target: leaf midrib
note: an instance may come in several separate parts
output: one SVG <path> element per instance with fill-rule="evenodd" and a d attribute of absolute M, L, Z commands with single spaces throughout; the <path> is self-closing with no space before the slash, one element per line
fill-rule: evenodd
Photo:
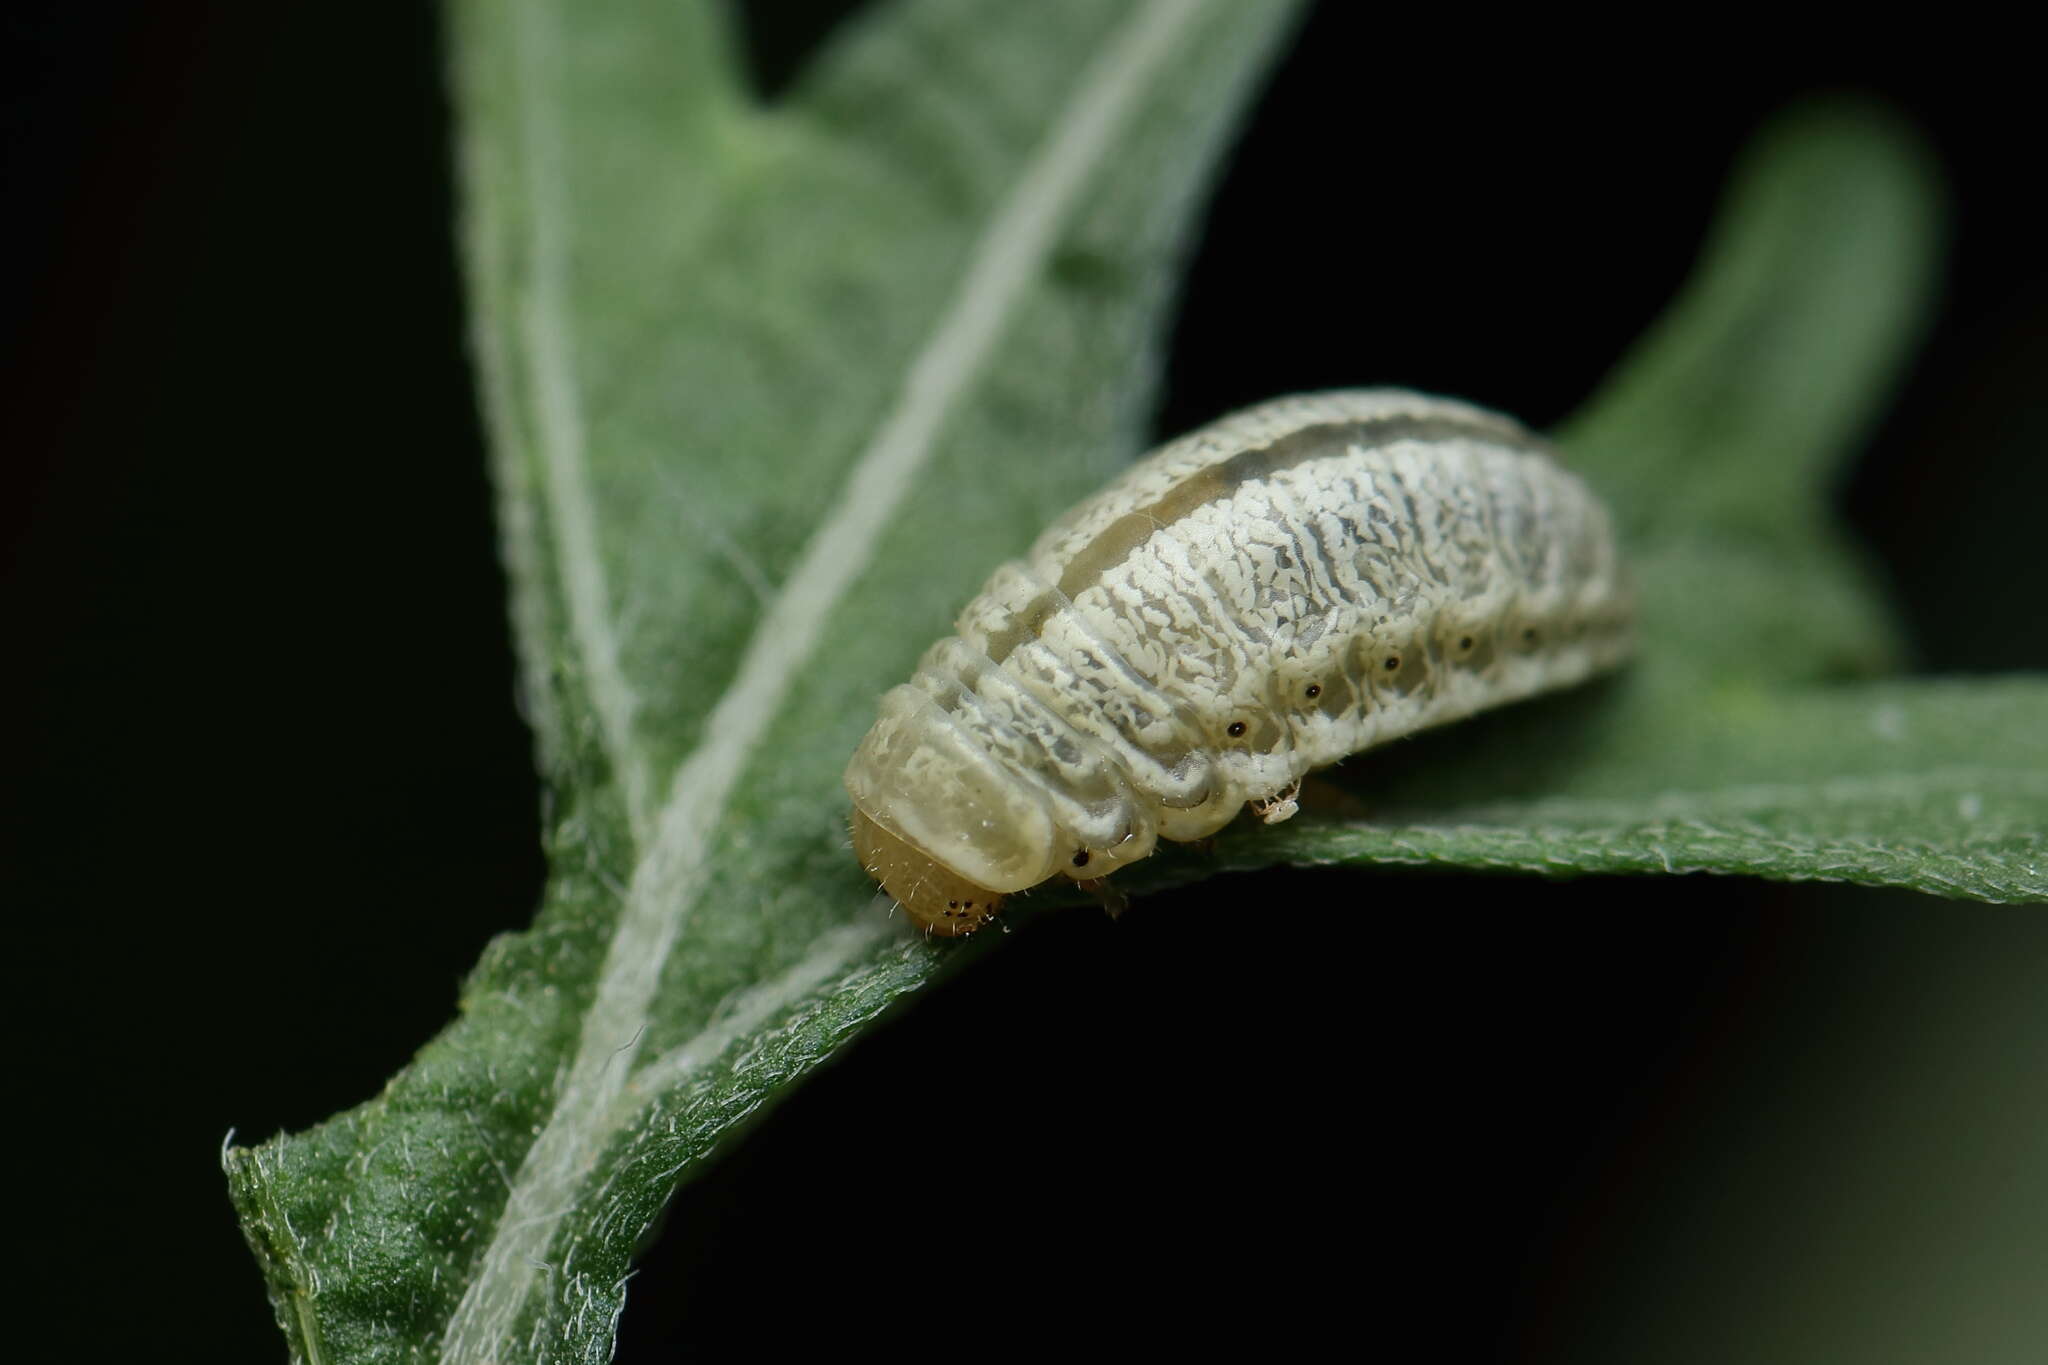
<path fill-rule="evenodd" d="M 509 1191 L 502 1214 L 444 1338 L 442 1361 L 493 1360 L 525 1311 L 545 1251 L 593 1156 L 638 1106 L 619 1102 L 633 1069 L 661 970 L 704 886 L 710 843 L 742 771 L 846 591 L 873 553 L 958 400 L 979 373 L 1136 98 L 1209 0 L 1150 0 L 1119 29 L 1076 83 L 1076 97 L 996 207 L 936 328 L 907 370 L 898 397 L 855 463 L 834 512 L 817 528 L 753 633 L 728 687 L 708 714 L 699 746 L 678 766 L 660 810 L 646 808 L 653 777 L 632 740 L 635 694 L 620 667 L 582 446 L 560 241 L 559 176 L 544 162 L 556 137 L 538 53 L 539 0 L 522 3 L 515 80 L 523 89 L 536 282 L 528 315 L 550 505 L 575 642 L 615 771 L 619 773 L 640 852 L 568 1074 Z M 709 1043 L 732 1032 L 736 1017 L 765 1019 L 839 970 L 876 939 L 873 933 L 835 932 L 822 936 L 797 966 L 750 995 L 743 1010 L 655 1061 L 666 1088 L 716 1056 Z"/>

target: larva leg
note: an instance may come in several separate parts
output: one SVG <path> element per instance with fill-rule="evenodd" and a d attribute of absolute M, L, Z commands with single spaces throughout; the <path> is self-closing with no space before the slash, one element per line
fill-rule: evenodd
<path fill-rule="evenodd" d="M 1111 918 L 1116 920 L 1129 906 L 1129 898 L 1122 890 L 1114 885 L 1106 878 L 1076 880 L 1076 886 L 1094 896 Z"/>
<path fill-rule="evenodd" d="M 1286 821 L 1298 812 L 1301 781 L 1298 779 L 1288 787 L 1270 798 L 1257 799 L 1249 803 L 1252 810 L 1264 823 L 1271 825 Z"/>

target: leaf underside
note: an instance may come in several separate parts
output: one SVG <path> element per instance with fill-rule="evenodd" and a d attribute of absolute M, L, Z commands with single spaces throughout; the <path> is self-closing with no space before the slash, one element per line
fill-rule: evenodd
<path fill-rule="evenodd" d="M 472 309 L 528 705 L 551 798 L 551 882 L 533 928 L 494 941 L 463 990 L 460 1017 L 375 1099 L 312 1130 L 225 1154 L 231 1192 L 298 1361 L 608 1360 L 634 1243 L 713 1144 L 958 954 L 890 921 L 845 850 L 839 772 L 873 708 L 996 561 L 1144 447 L 1165 305 L 1212 162 L 1293 12 L 1287 3 L 926 0 L 864 10 L 771 108 L 742 89 L 723 11 L 709 3 L 456 0 L 451 9 Z M 1824 512 L 1827 481 L 1873 419 L 1922 314 L 1935 238 L 1932 180 L 1911 137 L 1868 108 L 1799 110 L 1765 134 L 1741 173 L 1694 284 L 1560 440 L 1624 526 L 1643 606 L 1640 659 L 1620 676 L 1354 759 L 1291 825 L 1248 827 L 1134 870 L 1136 888 L 1277 863 L 1414 864 L 1559 875 L 1704 871 L 1889 885 L 1986 900 L 2048 899 L 2048 686 L 2040 679 L 1884 679 L 1899 653 L 1885 609 Z"/>

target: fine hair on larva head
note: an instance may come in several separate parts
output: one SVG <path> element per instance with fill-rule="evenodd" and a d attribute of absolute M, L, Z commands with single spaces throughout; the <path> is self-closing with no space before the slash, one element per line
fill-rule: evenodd
<path fill-rule="evenodd" d="M 852 846 L 862 866 L 919 927 L 942 937 L 962 936 L 978 929 L 999 911 L 1006 897 L 971 883 L 876 823 L 856 806 L 851 818 Z"/>

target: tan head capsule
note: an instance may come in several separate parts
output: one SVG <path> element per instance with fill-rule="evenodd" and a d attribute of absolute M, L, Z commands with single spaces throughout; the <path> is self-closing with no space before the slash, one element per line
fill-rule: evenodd
<path fill-rule="evenodd" d="M 1390 389 L 1282 398 L 1239 413 L 1162 447 L 1054 523 L 1021 561 L 1001 566 L 905 685 L 892 689 L 846 771 L 856 850 L 864 866 L 921 926 L 950 936 L 974 931 L 1008 896 L 1058 875 L 1092 883 L 1152 852 L 1158 839 L 1202 840 L 1249 804 L 1271 824 L 1294 814 L 1293 792 L 1306 772 L 1417 730 L 1578 681 L 1619 663 L 1629 651 L 1631 603 L 1605 510 L 1540 440 L 1509 419 L 1468 405 Z"/>
<path fill-rule="evenodd" d="M 965 880 L 882 827 L 856 807 L 851 820 L 852 846 L 864 869 L 893 897 L 917 926 L 941 936 L 959 936 L 973 932 L 1000 910 L 1005 897 Z"/>

